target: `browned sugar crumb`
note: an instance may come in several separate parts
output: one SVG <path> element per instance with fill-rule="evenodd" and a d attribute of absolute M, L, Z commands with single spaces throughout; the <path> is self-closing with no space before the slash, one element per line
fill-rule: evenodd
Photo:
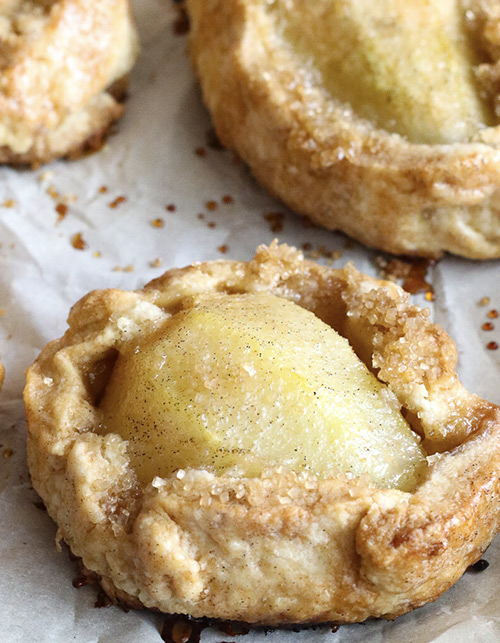
<path fill-rule="evenodd" d="M 101 252 L 99 251 L 94 251 L 92 256 L 95 258 L 100 258 L 101 256 Z"/>
<path fill-rule="evenodd" d="M 210 200 L 205 203 L 206 210 L 213 211 L 217 208 L 217 202 L 213 200 Z"/>
<path fill-rule="evenodd" d="M 8 208 L 13 208 L 16 203 L 16 201 L 14 199 L 10 198 L 11 199 L 6 199 L 2 204 L 3 207 Z"/>
<path fill-rule="evenodd" d="M 424 293 L 427 301 L 432 301 L 435 299 L 434 290 L 431 284 L 426 281 L 428 268 L 435 265 L 435 261 L 427 259 L 417 259 L 409 261 L 404 261 L 400 259 L 393 258 L 387 262 L 384 258 L 378 257 L 376 263 L 381 273 L 382 278 L 392 281 L 402 280 L 402 288 L 411 294 Z"/>
<path fill-rule="evenodd" d="M 178 15 L 173 25 L 173 33 L 179 36 L 184 35 L 188 33 L 190 28 L 190 24 L 189 17 L 186 10 L 182 5 L 178 9 Z"/>
<path fill-rule="evenodd" d="M 495 309 L 493 309 L 489 311 L 487 315 L 490 319 L 495 319 L 499 317 L 499 312 Z"/>
<path fill-rule="evenodd" d="M 230 204 L 234 202 L 234 198 L 230 195 L 224 195 L 222 198 L 222 202 L 225 204 Z"/>
<path fill-rule="evenodd" d="M 271 232 L 280 232 L 283 230 L 284 214 L 280 212 L 269 212 L 264 214 L 264 218 L 269 224 Z"/>
<path fill-rule="evenodd" d="M 109 203 L 109 207 L 113 209 L 115 209 L 121 204 L 127 201 L 127 199 L 125 196 L 121 195 L 121 196 L 116 197 L 113 201 Z"/>
<path fill-rule="evenodd" d="M 163 228 L 165 224 L 165 223 L 164 219 L 161 218 L 157 218 L 151 221 L 151 225 L 156 228 Z"/>
<path fill-rule="evenodd" d="M 206 157 L 206 155 L 207 153 L 205 148 L 203 147 L 197 147 L 195 150 L 195 154 L 200 157 L 202 158 Z"/>
<path fill-rule="evenodd" d="M 101 194 L 105 194 L 108 193 L 109 189 L 107 186 L 103 185 L 99 188 L 98 192 Z"/>
<path fill-rule="evenodd" d="M 213 221 L 209 221 L 207 224 L 208 227 L 210 228 L 214 228 L 216 227 L 216 223 Z"/>
<path fill-rule="evenodd" d="M 46 182 L 52 179 L 54 175 L 54 172 L 50 170 L 45 170 L 39 174 L 38 179 L 39 182 Z"/>
<path fill-rule="evenodd" d="M 498 348 L 498 343 L 494 341 L 490 341 L 486 346 L 487 349 L 490 350 L 497 350 Z"/>
<path fill-rule="evenodd" d="M 13 454 L 14 453 L 12 448 L 5 448 L 3 451 L 3 457 L 7 459 L 8 458 L 10 458 Z"/>
<path fill-rule="evenodd" d="M 177 208 L 176 205 L 171 203 L 166 206 L 166 210 L 170 212 L 175 212 Z"/>
<path fill-rule="evenodd" d="M 307 228 L 318 228 L 319 226 L 311 220 L 305 217 L 302 217 L 301 221 L 302 227 Z"/>
<path fill-rule="evenodd" d="M 161 266 L 162 264 L 162 262 L 160 258 L 155 258 L 151 263 L 150 261 L 150 266 L 153 268 L 157 268 Z"/>
<path fill-rule="evenodd" d="M 83 238 L 82 233 L 75 233 L 71 238 L 71 242 L 73 247 L 78 250 L 83 250 L 87 248 L 87 244 Z"/>
<path fill-rule="evenodd" d="M 46 192 L 51 198 L 55 200 L 59 199 L 59 192 L 51 185 L 49 185 L 46 190 Z"/>
<path fill-rule="evenodd" d="M 218 247 L 218 251 L 224 254 L 228 252 L 229 248 L 226 244 L 224 244 Z"/>
<path fill-rule="evenodd" d="M 209 148 L 220 151 L 224 149 L 220 141 L 214 128 L 210 128 L 206 133 L 206 143 Z"/>
<path fill-rule="evenodd" d="M 493 323 L 489 322 L 485 322 L 481 327 L 483 331 L 490 331 L 494 330 L 494 326 Z"/>
<path fill-rule="evenodd" d="M 491 300 L 490 297 L 486 296 L 484 297 L 483 297 L 478 301 L 478 305 L 482 307 L 489 305 Z"/>
<path fill-rule="evenodd" d="M 56 223 L 60 223 L 65 217 L 68 211 L 68 207 L 66 204 L 62 203 L 58 203 L 55 208 L 55 209 L 58 214 L 57 220 Z"/>

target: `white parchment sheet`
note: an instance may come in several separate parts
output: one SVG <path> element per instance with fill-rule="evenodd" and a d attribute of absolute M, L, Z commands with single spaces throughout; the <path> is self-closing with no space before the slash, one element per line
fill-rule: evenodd
<path fill-rule="evenodd" d="M 137 288 L 170 267 L 218 258 L 251 259 L 257 245 L 270 242 L 275 236 L 291 245 L 342 251 L 334 266 L 339 267 L 350 259 L 363 271 L 376 275 L 376 255 L 338 235 L 308 226 L 258 186 L 248 171 L 230 152 L 214 148 L 206 137 L 211 127 L 186 56 L 186 38 L 173 30 L 177 14 L 168 0 L 136 0 L 135 9 L 142 40 L 142 55 L 133 73 L 126 115 L 117 132 L 99 153 L 76 162 L 56 163 L 35 172 L 0 168 L 0 354 L 7 370 L 0 401 L 0 641 L 7 643 L 49 642 L 110 643 L 160 642 L 161 616 L 144 612 L 124 612 L 115 607 L 95 609 L 96 590 L 89 587 L 74 590 L 75 564 L 55 547 L 55 525 L 37 505 L 25 465 L 25 427 L 22 394 L 25 370 L 48 341 L 63 334 L 69 306 L 91 289 L 108 287 Z M 491 566 L 480 574 L 468 573 L 439 600 L 391 623 L 380 621 L 342 627 L 334 634 L 327 628 L 298 632 L 252 632 L 240 640 L 249 643 L 266 638 L 266 643 L 309 641 L 334 643 L 355 642 L 500 642 L 500 540 L 495 541 L 485 555 Z M 500 340 L 500 319 L 492 331 L 481 330 L 489 310 L 500 307 L 500 263 L 480 263 L 447 257 L 427 272 L 437 294 L 431 312 L 456 340 L 459 350 L 459 372 L 468 389 L 500 404 L 500 351 L 487 350 L 486 343 Z M 202 643 L 238 640 L 216 630 L 204 630 Z M 74 248 L 74 235 L 79 235 L 84 249 Z M 491 297 L 488 306 L 478 306 L 481 297 Z M 270 229 L 282 218 L 282 230 Z M 421 296 L 416 301 L 428 305 Z"/>

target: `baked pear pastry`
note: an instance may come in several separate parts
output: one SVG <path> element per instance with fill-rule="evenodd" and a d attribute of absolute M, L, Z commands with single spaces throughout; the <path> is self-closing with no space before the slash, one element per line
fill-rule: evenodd
<path fill-rule="evenodd" d="M 340 230 L 369 246 L 395 253 L 436 257 L 446 251 L 477 259 L 500 257 L 500 39 L 498 2 L 491 0 L 438 0 L 431 2 L 388 0 L 229 0 L 185 0 L 191 21 L 190 57 L 201 84 L 204 99 L 222 143 L 238 152 L 261 183 L 295 210 L 327 228 Z"/>
<path fill-rule="evenodd" d="M 136 34 L 127 0 L 97 0 L 90 2 L 83 0 L 0 0 L 0 163 L 37 165 L 62 156 L 75 157 L 100 146 L 113 123 L 122 115 L 124 108 L 121 102 L 125 92 L 127 75 L 135 61 L 138 49 Z"/>
<path fill-rule="evenodd" d="M 72 308 L 66 335 L 48 345 L 28 371 L 25 398 L 28 426 L 28 457 L 33 484 L 59 528 L 58 534 L 99 578 L 106 593 L 122 602 L 168 612 L 268 624 L 362 621 L 370 616 L 392 618 L 438 597 L 479 557 L 499 529 L 500 473 L 500 409 L 463 389 L 455 373 L 456 349 L 448 335 L 396 285 L 363 275 L 350 265 L 337 271 L 306 260 L 292 248 L 274 245 L 260 248 L 251 262 L 215 261 L 169 271 L 137 292 L 108 290 L 91 292 Z"/>

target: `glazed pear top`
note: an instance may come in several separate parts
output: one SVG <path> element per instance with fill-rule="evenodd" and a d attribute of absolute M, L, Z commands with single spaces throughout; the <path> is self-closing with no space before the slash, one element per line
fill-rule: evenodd
<path fill-rule="evenodd" d="M 178 468 L 200 467 L 221 473 L 228 470 L 247 476 L 259 475 L 266 467 L 282 465 L 296 471 L 307 470 L 320 476 L 332 471 L 345 471 L 356 476 L 366 474 L 380 487 L 413 488 L 425 461 L 419 440 L 402 417 L 394 397 L 369 371 L 357 357 L 346 340 L 310 312 L 287 300 L 266 294 L 214 295 L 201 299 L 190 309 L 177 313 L 142 343 L 119 356 L 101 406 L 104 413 L 102 431 L 119 433 L 129 441 L 129 452 L 134 467 L 143 481 L 170 474 Z"/>

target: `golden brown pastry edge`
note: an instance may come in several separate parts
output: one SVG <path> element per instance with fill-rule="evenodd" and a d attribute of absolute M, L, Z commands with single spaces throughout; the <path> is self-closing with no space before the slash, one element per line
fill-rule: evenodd
<path fill-rule="evenodd" d="M 429 322 L 427 313 L 410 305 L 407 295 L 394 285 L 365 277 L 349 266 L 337 271 L 309 262 L 291 248 L 274 246 L 260 248 L 250 263 L 219 261 L 169 271 L 136 293 L 113 290 L 92 292 L 72 308 L 67 334 L 48 345 L 28 371 L 25 398 L 28 426 L 28 459 L 33 483 L 59 527 L 58 533 L 89 568 L 99 574 L 107 593 L 162 611 L 267 624 L 361 621 L 371 616 L 393 618 L 438 597 L 479 557 L 499 529 L 497 508 L 500 497 L 500 423 L 498 408 L 464 391 L 455 374 L 456 350 L 446 332 Z M 141 489 L 129 464 L 124 443 L 117 435 L 99 436 L 92 431 L 99 419 L 88 384 L 88 374 L 114 350 L 151 328 L 199 293 L 213 290 L 227 293 L 264 291 L 289 298 L 312 311 L 347 335 L 361 355 L 371 346 L 375 367 L 412 416 L 417 415 L 430 455 L 427 476 L 413 493 L 377 489 L 365 480 L 338 475 L 322 480 L 312 475 L 270 470 L 255 480 L 218 476 L 202 470 L 186 470 Z M 399 368 L 410 355 L 412 361 L 407 372 Z"/>

